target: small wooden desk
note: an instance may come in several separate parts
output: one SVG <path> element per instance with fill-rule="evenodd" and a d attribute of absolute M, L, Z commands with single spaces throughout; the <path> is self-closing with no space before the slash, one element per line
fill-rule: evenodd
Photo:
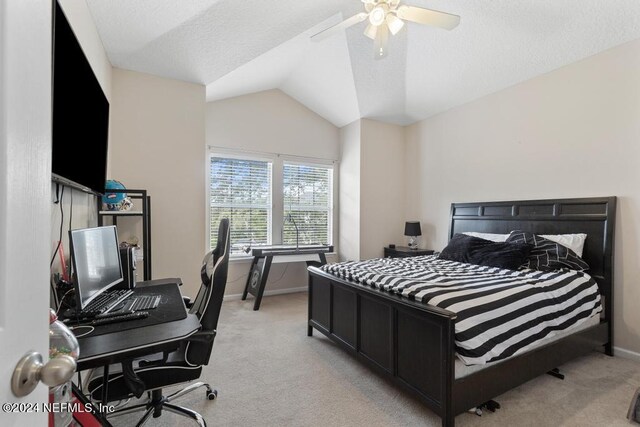
<path fill-rule="evenodd" d="M 308 265 L 323 265 L 327 263 L 325 254 L 333 251 L 333 245 L 303 245 L 298 247 L 277 245 L 278 246 L 264 246 L 253 248 L 251 254 L 254 257 L 252 263 L 243 294 L 242 300 L 246 300 L 249 293 L 255 297 L 254 310 L 259 310 L 272 262 L 285 262 L 306 261 Z M 319 261 L 315 261 L 316 255 Z"/>

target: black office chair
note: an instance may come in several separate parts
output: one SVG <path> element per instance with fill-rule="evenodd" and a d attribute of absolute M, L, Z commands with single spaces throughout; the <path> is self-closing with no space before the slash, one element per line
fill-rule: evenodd
<path fill-rule="evenodd" d="M 230 242 L 229 241 L 229 219 L 222 219 L 219 226 L 217 247 L 205 256 L 201 270 L 202 283 L 194 302 L 188 304 L 189 312 L 197 315 L 200 320 L 201 328 L 197 333 L 184 340 L 176 351 L 162 354 L 159 360 L 134 360 L 131 365 L 123 364 L 123 368 L 118 365 L 109 370 L 108 397 L 109 402 L 125 399 L 134 395 L 138 397 L 147 392 L 150 401 L 114 412 L 112 416 L 128 413 L 139 410 L 146 409 L 145 413 L 137 425 L 142 426 L 152 414 L 154 418 L 161 416 L 162 409 L 194 419 L 202 426 L 207 426 L 202 416 L 193 410 L 175 405 L 169 402 L 183 395 L 202 387 L 206 389 L 207 396 L 211 401 L 217 396 L 217 392 L 204 382 L 196 382 L 168 396 L 163 396 L 162 388 L 199 379 L 203 365 L 208 364 L 212 349 L 224 294 L 227 278 Z M 87 384 L 92 401 L 101 401 L 103 378 L 101 373 L 94 373 Z"/>

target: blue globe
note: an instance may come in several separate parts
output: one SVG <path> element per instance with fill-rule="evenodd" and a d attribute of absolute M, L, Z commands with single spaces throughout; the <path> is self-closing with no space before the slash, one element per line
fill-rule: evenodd
<path fill-rule="evenodd" d="M 118 192 L 119 193 L 108 192 L 108 190 L 118 189 L 121 190 L 125 190 L 126 188 L 121 182 L 114 180 L 109 180 L 106 182 L 105 189 L 107 190 L 103 196 L 102 200 L 104 208 L 108 210 L 120 210 L 124 200 L 127 196 L 127 194 Z"/>

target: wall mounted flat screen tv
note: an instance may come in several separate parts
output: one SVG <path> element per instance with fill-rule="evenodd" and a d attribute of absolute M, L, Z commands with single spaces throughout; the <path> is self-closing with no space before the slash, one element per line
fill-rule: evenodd
<path fill-rule="evenodd" d="M 52 137 L 52 181 L 63 183 L 87 192 L 100 194 L 104 193 L 106 179 L 109 115 L 109 103 L 61 7 L 56 0 L 54 4 L 53 41 L 53 114 Z"/>

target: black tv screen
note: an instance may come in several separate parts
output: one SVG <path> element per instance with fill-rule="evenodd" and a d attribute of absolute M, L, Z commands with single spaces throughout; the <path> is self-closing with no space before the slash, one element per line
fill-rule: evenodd
<path fill-rule="evenodd" d="M 93 71 L 60 6 L 56 0 L 53 28 L 53 98 L 52 165 L 53 180 L 87 191 L 100 194 L 104 193 L 106 179 L 109 115 L 109 103 Z"/>

